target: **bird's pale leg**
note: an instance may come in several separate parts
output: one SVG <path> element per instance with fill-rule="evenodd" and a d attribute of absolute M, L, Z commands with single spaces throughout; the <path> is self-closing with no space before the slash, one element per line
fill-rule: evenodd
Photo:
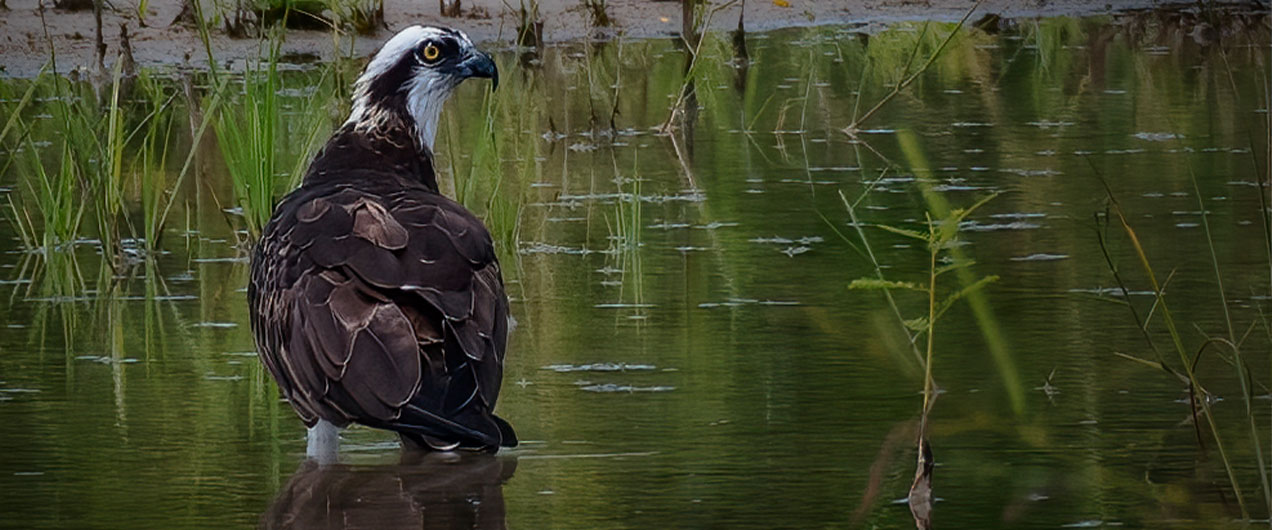
<path fill-rule="evenodd" d="M 327 463 L 334 462 L 337 458 L 339 447 L 339 428 L 330 422 L 320 419 L 313 427 L 308 428 L 307 439 L 307 447 L 306 456 L 321 463 Z"/>

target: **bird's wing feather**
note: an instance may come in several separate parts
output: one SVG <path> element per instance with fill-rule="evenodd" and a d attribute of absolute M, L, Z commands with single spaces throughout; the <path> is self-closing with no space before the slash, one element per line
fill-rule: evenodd
<path fill-rule="evenodd" d="M 277 307 L 264 307 L 259 318 L 275 320 L 287 333 L 271 336 L 266 322 L 256 326 L 267 365 L 306 423 L 321 417 L 341 425 L 353 421 L 470 445 L 495 446 L 516 443 L 509 428 L 492 414 L 500 385 L 506 332 L 507 303 L 491 238 L 479 220 L 452 200 L 418 188 L 396 186 L 382 190 L 342 186 L 298 192 L 283 203 L 266 233 L 257 262 L 278 262 L 268 270 L 253 270 L 252 298 L 255 306 L 278 298 Z"/>

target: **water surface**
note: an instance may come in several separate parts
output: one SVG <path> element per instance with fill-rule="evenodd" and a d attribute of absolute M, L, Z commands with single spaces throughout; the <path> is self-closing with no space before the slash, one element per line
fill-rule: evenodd
<path fill-rule="evenodd" d="M 846 288 L 873 271 L 840 194 L 852 201 L 875 256 L 890 280 L 924 281 L 928 263 L 921 245 L 871 225 L 925 229 L 925 189 L 960 207 L 1000 191 L 964 224 L 962 252 L 975 259 L 974 274 L 1001 277 L 985 291 L 1009 358 L 996 362 L 974 315 L 960 303 L 937 325 L 933 371 L 942 392 L 932 416 L 937 526 L 953 528 L 1046 528 L 1109 525 L 1192 528 L 1228 525 L 1241 514 L 1211 439 L 1199 449 L 1183 383 L 1115 352 L 1156 361 L 1125 303 L 1149 313 L 1151 289 L 1121 228 L 1097 225 L 1109 206 L 1102 175 L 1148 251 L 1191 352 L 1209 335 L 1228 335 L 1201 212 L 1204 208 L 1233 322 L 1256 380 L 1267 383 L 1269 264 L 1257 178 L 1267 163 L 1267 18 L 1233 15 L 1221 22 L 1222 45 L 1198 36 L 1196 19 L 1176 13 L 1080 19 L 1019 20 L 992 34 L 977 30 L 957 39 L 928 72 L 851 136 L 842 130 L 897 83 L 911 48 L 931 52 L 951 26 L 906 24 L 868 35 L 848 26 L 794 29 L 747 36 L 745 61 L 724 34 L 705 37 L 687 120 L 673 120 L 674 135 L 659 132 L 682 93 L 686 52 L 674 41 L 580 43 L 548 48 L 537 56 L 500 53 L 504 82 L 493 100 L 475 85 L 462 89 L 444 117 L 438 152 L 444 186 L 486 217 L 499 243 L 517 328 L 511 337 L 499 413 L 515 425 L 524 444 L 493 457 L 431 455 L 402 462 L 394 436 L 360 427 L 345 432 L 342 465 L 323 469 L 303 461 L 304 430 L 254 356 L 244 292 L 247 270 L 228 174 L 209 139 L 163 231 L 162 253 L 117 275 L 106 270 L 92 240 L 43 256 L 21 252 L 11 215 L 3 224 L 0 284 L 0 526 L 35 528 L 417 527 L 442 528 L 899 528 L 913 525 L 903 500 L 911 480 L 923 373 L 882 293 Z M 1238 379 L 1219 355 L 1199 363 L 1226 446 L 1254 518 L 1266 517 Z M 14 164 L 0 184 L 21 205 L 30 175 Z M 1156 311 L 1150 333 L 1167 361 L 1180 365 Z M 317 83 L 319 67 L 305 64 L 286 76 L 293 90 Z M 163 74 L 168 91 L 207 84 L 199 73 Z M 1102 231 L 1131 295 L 1119 291 L 1098 242 Z M 897 292 L 904 318 L 926 314 L 926 298 Z M 917 137 L 926 169 L 897 139 Z M 189 150 L 189 127 L 181 120 L 175 144 Z M 1267 406 L 1258 416 L 1267 450 Z M 285 92 L 294 108 L 309 92 Z M 25 81 L 4 80 L 20 96 Z M 39 104 L 26 111 L 39 124 Z"/>

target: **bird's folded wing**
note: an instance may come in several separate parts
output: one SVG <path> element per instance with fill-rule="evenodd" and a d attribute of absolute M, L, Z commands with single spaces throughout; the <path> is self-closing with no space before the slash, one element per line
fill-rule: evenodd
<path fill-rule="evenodd" d="M 403 430 L 413 428 L 429 436 L 458 435 L 468 439 L 476 433 L 499 442 L 500 426 L 491 414 L 500 385 L 506 329 L 507 302 L 489 234 L 476 217 L 441 195 L 408 189 L 378 195 L 345 186 L 326 193 L 303 194 L 284 206 L 295 210 L 291 225 L 276 227 L 290 256 L 278 284 L 286 287 L 288 329 L 273 363 L 294 386 L 293 397 L 324 419 L 335 412 L 347 420 Z"/>

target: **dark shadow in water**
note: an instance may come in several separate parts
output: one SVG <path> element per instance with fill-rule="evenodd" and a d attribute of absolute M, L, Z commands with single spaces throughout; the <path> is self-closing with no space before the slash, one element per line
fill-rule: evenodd
<path fill-rule="evenodd" d="M 485 454 L 415 453 L 404 457 L 401 464 L 370 466 L 333 464 L 323 466 L 307 459 L 292 476 L 260 519 L 259 529 L 483 529 L 506 529 L 502 484 L 512 476 L 516 466 L 516 459 Z"/>
<path fill-rule="evenodd" d="M 751 62 L 746 42 L 746 34 L 744 21 L 745 5 L 745 0 L 742 0 L 742 5 L 739 11 L 737 28 L 731 32 L 731 36 L 733 51 L 733 62 L 735 77 L 734 86 L 740 95 L 745 96 L 747 86 L 747 76 Z"/>

